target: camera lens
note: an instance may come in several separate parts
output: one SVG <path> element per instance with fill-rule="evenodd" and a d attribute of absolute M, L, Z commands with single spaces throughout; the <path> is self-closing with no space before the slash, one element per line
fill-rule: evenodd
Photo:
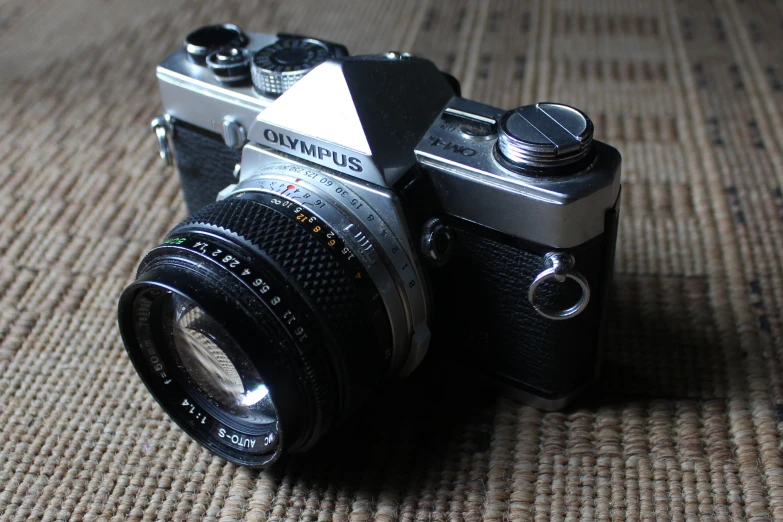
<path fill-rule="evenodd" d="M 349 414 L 389 370 L 393 342 L 388 313 L 373 280 L 356 257 L 345 255 L 347 248 L 330 224 L 314 220 L 308 210 L 286 201 L 274 193 L 248 192 L 207 206 L 173 229 L 161 246 L 152 250 L 141 263 L 136 281 L 124 291 L 119 304 L 119 323 L 125 345 L 136 369 L 158 402 L 186 432 L 217 454 L 239 464 L 266 467 L 284 454 L 305 451 Z"/>
<path fill-rule="evenodd" d="M 207 55 L 218 49 L 225 48 L 243 48 L 248 44 L 249 39 L 240 28 L 232 24 L 217 24 L 213 25 L 203 26 L 189 33 L 185 39 L 184 44 L 187 53 L 191 60 L 200 65 L 205 65 Z"/>

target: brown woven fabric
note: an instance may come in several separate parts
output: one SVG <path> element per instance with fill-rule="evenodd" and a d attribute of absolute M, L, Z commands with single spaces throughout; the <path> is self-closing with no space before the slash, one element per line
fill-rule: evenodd
<path fill-rule="evenodd" d="M 1 520 L 159 519 L 356 521 L 450 521 L 555 519 L 710 520 L 783 518 L 783 470 L 780 420 L 783 402 L 783 3 L 727 0 L 571 1 L 329 1 L 211 2 L 0 0 L 0 505 Z M 549 414 L 466 389 L 442 389 L 437 379 L 385 396 L 364 411 L 360 424 L 327 449 L 265 474 L 231 465 L 204 450 L 167 419 L 136 376 L 124 352 L 115 323 L 116 300 L 142 254 L 185 215 L 175 171 L 160 166 L 147 122 L 161 109 L 153 69 L 193 26 L 231 20 L 252 31 L 309 33 L 343 42 L 355 53 L 402 49 L 426 56 L 462 80 L 465 96 L 506 107 L 550 99 L 581 106 L 594 118 L 599 137 L 618 147 L 624 155 L 624 190 L 613 313 L 603 375 L 596 388 L 572 410 Z"/>

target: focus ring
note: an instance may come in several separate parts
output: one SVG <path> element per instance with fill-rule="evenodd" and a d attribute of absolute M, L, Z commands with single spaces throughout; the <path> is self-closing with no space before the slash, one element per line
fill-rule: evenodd
<path fill-rule="evenodd" d="M 262 199 L 272 197 L 268 194 L 248 193 L 207 206 L 182 223 L 171 232 L 172 237 L 184 229 L 207 227 L 229 231 L 247 241 L 273 261 L 286 279 L 295 286 L 293 293 L 301 293 L 314 315 L 322 319 L 329 331 L 324 333 L 324 338 L 337 338 L 331 350 L 340 351 L 336 358 L 336 369 L 339 375 L 347 376 L 340 384 L 342 405 L 359 400 L 363 390 L 377 383 L 377 376 L 385 374 L 387 364 L 385 343 L 391 343 L 391 335 L 387 315 L 371 279 L 365 274 L 349 272 L 345 262 L 338 257 L 338 250 L 328 248 L 316 236 L 294 218 L 268 206 Z M 367 285 L 373 289 L 368 296 Z"/>
<path fill-rule="evenodd" d="M 275 261 L 300 287 L 311 301 L 323 314 L 332 328 L 339 331 L 348 322 L 353 320 L 360 304 L 354 285 L 342 268 L 337 258 L 294 221 L 273 209 L 248 199 L 232 198 L 203 208 L 172 231 L 171 235 L 175 235 L 180 228 L 195 224 L 212 225 L 232 232 L 248 241 Z"/>

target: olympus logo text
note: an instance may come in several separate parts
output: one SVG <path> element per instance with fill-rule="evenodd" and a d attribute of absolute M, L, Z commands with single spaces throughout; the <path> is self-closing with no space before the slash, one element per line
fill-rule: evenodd
<path fill-rule="evenodd" d="M 265 129 L 263 133 L 264 138 L 270 142 L 314 158 L 323 162 L 329 159 L 338 167 L 346 167 L 355 172 L 363 172 L 363 167 L 359 158 L 353 157 L 328 148 L 308 143 L 301 139 L 293 138 L 285 134 L 269 129 Z"/>

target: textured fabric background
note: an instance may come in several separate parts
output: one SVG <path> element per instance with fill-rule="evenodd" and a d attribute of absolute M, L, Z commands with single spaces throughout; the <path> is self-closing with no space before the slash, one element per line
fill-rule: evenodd
<path fill-rule="evenodd" d="M 697 0 L 603 1 L 290 1 L 245 2 L 0 0 L 0 516 L 1 520 L 158 519 L 357 521 L 459 521 L 548 519 L 783 520 L 783 470 L 780 421 L 783 404 L 783 3 L 768 1 Z M 547 414 L 472 390 L 445 388 L 423 377 L 368 407 L 355 429 L 317 454 L 266 474 L 235 467 L 201 449 L 170 422 L 145 389 L 125 356 L 115 323 L 115 303 L 141 255 L 185 215 L 175 171 L 161 167 L 147 123 L 160 109 L 153 67 L 196 25 L 231 20 L 250 30 L 303 32 L 344 42 L 355 53 L 402 49 L 422 54 L 461 79 L 465 96 L 506 107 L 550 99 L 583 107 L 594 119 L 599 137 L 618 147 L 624 155 L 624 193 L 613 316 L 603 375 L 595 390 L 572 410 Z"/>

